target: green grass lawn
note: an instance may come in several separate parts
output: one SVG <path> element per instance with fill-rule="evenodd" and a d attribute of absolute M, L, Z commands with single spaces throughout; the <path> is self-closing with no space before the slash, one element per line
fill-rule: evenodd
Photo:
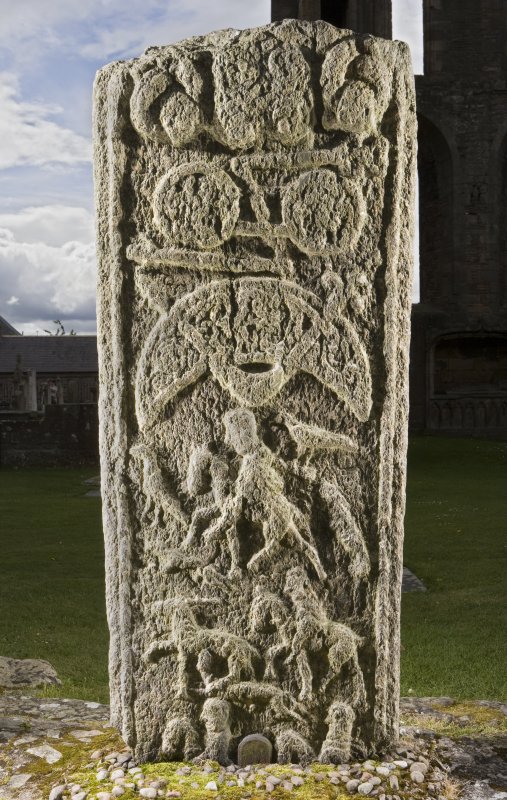
<path fill-rule="evenodd" d="M 429 438 L 415 438 L 410 445 L 405 564 L 425 582 L 429 592 L 402 595 L 402 694 L 449 695 L 459 699 L 506 699 L 506 658 L 505 613 L 507 501 L 507 443 Z M 0 656 L 45 658 L 55 666 L 64 684 L 57 694 L 107 702 L 107 629 L 105 619 L 103 554 L 99 499 L 84 497 L 88 487 L 82 482 L 98 470 L 75 469 L 71 470 L 1 470 L 0 475 L 1 538 L 0 595 Z"/>
<path fill-rule="evenodd" d="M 507 443 L 426 437 L 413 439 L 409 448 L 408 489 L 405 535 L 405 564 L 423 580 L 428 589 L 427 593 L 404 594 L 402 604 L 402 693 L 407 695 L 411 689 L 417 695 L 448 695 L 460 699 L 505 699 L 507 695 L 507 557 Z"/>
<path fill-rule="evenodd" d="M 41 658 L 49 660 L 55 667 L 63 683 L 61 695 L 108 703 L 107 662 L 108 633 L 105 617 L 103 550 L 100 499 L 84 497 L 89 487 L 82 482 L 99 471 L 93 469 L 4 470 L 0 472 L 1 545 L 0 578 L 0 655 L 21 658 Z"/>

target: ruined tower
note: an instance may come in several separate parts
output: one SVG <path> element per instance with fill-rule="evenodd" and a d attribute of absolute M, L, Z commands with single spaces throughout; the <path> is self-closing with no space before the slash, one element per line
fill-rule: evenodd
<path fill-rule="evenodd" d="M 507 53 L 505 48 L 507 17 L 504 0 L 491 0 L 487 4 L 471 0 L 451 3 L 440 0 L 423 0 L 424 40 L 424 75 L 417 76 L 420 261 L 420 303 L 413 305 L 410 392 L 410 418 L 412 430 L 464 433 L 468 435 L 507 436 L 507 226 Z M 310 19 L 320 18 L 341 27 L 385 37 L 391 37 L 391 0 L 373 3 L 365 0 L 272 0 L 272 19 L 288 16 Z"/>

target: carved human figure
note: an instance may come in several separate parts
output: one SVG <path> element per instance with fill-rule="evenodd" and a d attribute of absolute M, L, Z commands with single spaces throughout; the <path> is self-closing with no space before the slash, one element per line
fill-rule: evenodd
<path fill-rule="evenodd" d="M 328 726 L 328 730 L 319 755 L 319 760 L 323 763 L 331 763 L 335 764 L 346 763 L 350 760 L 351 754 L 351 750 L 352 732 L 355 715 L 351 706 L 346 703 L 337 701 L 333 703 L 328 710 L 325 720 Z"/>
<path fill-rule="evenodd" d="M 278 681 L 279 676 L 277 666 L 279 658 L 290 656 L 292 639 L 289 622 L 289 611 L 285 602 L 280 596 L 267 590 L 261 585 L 256 587 L 255 594 L 249 612 L 249 630 L 250 636 L 262 637 L 265 632 L 275 631 L 275 642 L 268 646 L 263 653 L 265 665 L 264 680 Z"/>
<path fill-rule="evenodd" d="M 319 578 L 325 578 L 325 572 L 316 549 L 309 524 L 305 516 L 284 494 L 283 463 L 262 442 L 258 436 L 256 418 L 251 410 L 240 408 L 226 413 L 224 417 L 225 441 L 239 455 L 239 467 L 237 476 L 227 496 L 217 497 L 221 512 L 220 516 L 204 533 L 205 540 L 212 541 L 220 536 L 226 535 L 231 557 L 231 574 L 241 570 L 238 535 L 236 527 L 244 508 L 248 509 L 250 523 L 261 525 L 264 546 L 251 557 L 246 566 L 249 571 L 258 571 L 272 559 L 276 557 L 276 552 L 286 543 L 293 546 L 314 569 Z M 194 542 L 194 532 L 186 542 L 186 547 Z"/>
<path fill-rule="evenodd" d="M 228 755 L 231 736 L 231 731 L 229 723 L 230 711 L 230 705 L 226 700 L 215 698 L 209 698 L 204 701 L 202 712 L 200 716 L 205 725 L 206 731 L 206 744 L 205 749 L 198 760 L 204 760 L 208 759 L 224 765 L 230 764 L 231 761 Z"/>

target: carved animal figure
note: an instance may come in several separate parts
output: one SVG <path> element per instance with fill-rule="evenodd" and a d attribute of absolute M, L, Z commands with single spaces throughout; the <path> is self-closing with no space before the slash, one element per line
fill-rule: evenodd
<path fill-rule="evenodd" d="M 294 608 L 295 633 L 292 648 L 299 674 L 301 685 L 299 697 L 300 701 L 310 701 L 313 694 L 313 677 L 309 655 L 326 648 L 329 662 L 328 679 L 321 689 L 325 690 L 334 676 L 338 674 L 345 663 L 350 662 L 352 670 L 352 697 L 348 698 L 353 706 L 361 704 L 365 701 L 365 688 L 357 651 L 362 639 L 344 624 L 329 620 L 316 595 L 304 570 L 295 566 L 287 573 L 285 590 L 292 600 Z"/>
<path fill-rule="evenodd" d="M 351 512 L 349 505 L 338 486 L 328 481 L 322 480 L 319 487 L 319 491 L 329 510 L 331 526 L 335 534 L 336 540 L 349 556 L 350 562 L 349 571 L 354 583 L 355 590 L 362 579 L 366 579 L 370 571 L 370 559 L 363 536 Z"/>
<path fill-rule="evenodd" d="M 301 463 L 299 469 L 308 482 L 315 485 L 329 512 L 331 526 L 338 544 L 348 554 L 350 561 L 349 571 L 354 583 L 354 592 L 357 592 L 360 581 L 366 578 L 370 571 L 370 559 L 363 535 L 351 511 L 348 501 L 335 483 L 320 478 L 316 469 L 310 462 L 313 455 L 320 451 L 340 451 L 357 457 L 358 449 L 357 444 L 346 435 L 326 430 L 314 425 L 307 425 L 285 413 L 285 423 L 290 434 L 296 444 Z"/>
<path fill-rule="evenodd" d="M 209 669 L 213 667 L 213 658 L 209 664 L 209 659 L 201 676 L 205 685 L 205 692 L 209 694 L 219 692 L 232 683 L 238 682 L 243 679 L 252 679 L 254 675 L 253 661 L 259 658 L 259 652 L 244 639 L 219 628 L 210 629 L 198 625 L 188 600 L 176 601 L 172 614 L 170 638 L 153 642 L 146 651 L 145 657 L 150 660 L 156 660 L 172 652 L 177 653 L 177 677 L 178 697 L 188 698 L 188 677 L 191 673 L 190 660 L 197 658 L 197 663 L 203 664 L 201 653 L 206 651 L 227 661 L 228 674 L 222 678 L 210 679 Z"/>
<path fill-rule="evenodd" d="M 146 445 L 135 445 L 130 452 L 136 458 L 142 459 L 143 467 L 143 487 L 146 499 L 145 505 L 142 512 L 142 520 L 146 519 L 149 513 L 153 513 L 153 524 L 157 524 L 162 513 L 165 518 L 171 517 L 184 526 L 188 525 L 189 519 L 174 491 L 169 480 L 165 477 L 153 448 Z"/>

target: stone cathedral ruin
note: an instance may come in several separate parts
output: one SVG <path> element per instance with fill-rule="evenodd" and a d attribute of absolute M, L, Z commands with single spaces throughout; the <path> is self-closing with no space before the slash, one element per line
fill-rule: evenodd
<path fill-rule="evenodd" d="M 415 134 L 414 89 L 406 45 L 351 33 L 323 22 L 287 21 L 253 30 L 228 30 L 149 50 L 139 59 L 111 64 L 98 74 L 95 99 L 96 179 L 98 209 L 100 402 L 112 718 L 138 759 L 236 759 L 240 742 L 254 733 L 267 737 L 279 762 L 338 762 L 385 749 L 397 735 L 400 585 L 407 414 L 407 368 Z"/>

